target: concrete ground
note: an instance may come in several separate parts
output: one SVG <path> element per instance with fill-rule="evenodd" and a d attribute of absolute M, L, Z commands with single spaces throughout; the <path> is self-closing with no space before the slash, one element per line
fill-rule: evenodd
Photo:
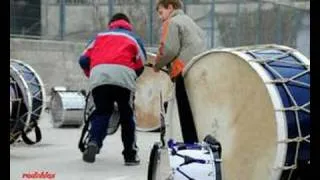
<path fill-rule="evenodd" d="M 40 126 L 42 133 L 42 140 L 37 144 L 30 146 L 20 142 L 16 143 L 10 147 L 10 179 L 15 180 L 23 179 L 24 174 L 31 174 L 45 172 L 43 173 L 55 174 L 55 180 L 139 180 L 143 180 L 147 179 L 148 164 L 149 156 L 152 146 L 155 141 L 159 141 L 159 133 L 143 132 L 137 132 L 137 143 L 139 147 L 139 155 L 142 163 L 138 166 L 124 166 L 123 158 L 121 154 L 122 148 L 122 144 L 119 130 L 113 135 L 106 138 L 104 142 L 104 146 L 99 154 L 96 158 L 96 162 L 92 164 L 86 163 L 82 161 L 82 155 L 78 148 L 78 142 L 82 128 L 74 128 L 62 129 L 54 128 L 50 122 L 51 116 L 45 112 L 40 120 Z M 28 135 L 32 137 L 33 133 Z"/>

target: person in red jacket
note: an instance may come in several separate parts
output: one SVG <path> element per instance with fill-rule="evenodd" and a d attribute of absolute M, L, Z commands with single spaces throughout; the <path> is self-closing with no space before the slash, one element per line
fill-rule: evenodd
<path fill-rule="evenodd" d="M 122 152 L 125 161 L 125 165 L 138 165 L 140 161 L 137 155 L 136 135 L 135 134 L 136 127 L 133 110 L 133 99 L 136 88 L 136 79 L 142 74 L 146 60 L 146 52 L 142 41 L 133 31 L 133 27 L 128 17 L 122 13 L 117 13 L 109 20 L 107 31 L 98 33 L 93 40 L 91 40 L 79 59 L 79 63 L 85 74 L 89 79 L 89 85 L 94 101 L 96 109 L 92 116 L 90 123 L 91 127 L 89 131 L 89 142 L 86 149 L 83 153 L 83 161 L 91 163 L 95 161 L 95 157 L 102 147 L 108 125 L 108 121 L 114 109 L 114 102 L 117 103 L 120 114 L 121 136 L 124 148 Z"/>

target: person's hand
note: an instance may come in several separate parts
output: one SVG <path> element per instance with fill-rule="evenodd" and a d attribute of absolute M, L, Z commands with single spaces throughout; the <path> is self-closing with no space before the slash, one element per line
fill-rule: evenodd
<path fill-rule="evenodd" d="M 153 68 L 154 72 L 159 72 L 161 70 L 157 69 L 153 64 Z"/>

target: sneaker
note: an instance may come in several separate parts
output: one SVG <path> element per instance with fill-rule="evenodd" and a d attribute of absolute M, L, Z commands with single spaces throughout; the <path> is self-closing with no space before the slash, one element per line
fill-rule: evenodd
<path fill-rule="evenodd" d="M 83 156 L 83 160 L 86 162 L 91 163 L 95 162 L 95 157 L 99 150 L 98 145 L 94 142 L 89 142 L 88 145 L 87 149 L 84 151 Z"/>
<path fill-rule="evenodd" d="M 125 159 L 125 165 L 128 166 L 132 166 L 139 165 L 140 164 L 140 160 L 138 156 L 133 157 L 135 158 L 131 158 Z"/>

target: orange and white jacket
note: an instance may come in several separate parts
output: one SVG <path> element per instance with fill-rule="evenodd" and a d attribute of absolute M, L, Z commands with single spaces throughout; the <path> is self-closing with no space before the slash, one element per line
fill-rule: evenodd
<path fill-rule="evenodd" d="M 167 65 L 169 71 L 170 77 L 173 79 L 179 74 L 181 73 L 185 65 L 195 56 L 207 50 L 206 45 L 205 39 L 205 35 L 201 28 L 188 16 L 180 9 L 178 9 L 173 11 L 168 20 L 165 21 L 162 26 L 160 44 L 156 58 L 155 69 L 159 69 Z"/>

